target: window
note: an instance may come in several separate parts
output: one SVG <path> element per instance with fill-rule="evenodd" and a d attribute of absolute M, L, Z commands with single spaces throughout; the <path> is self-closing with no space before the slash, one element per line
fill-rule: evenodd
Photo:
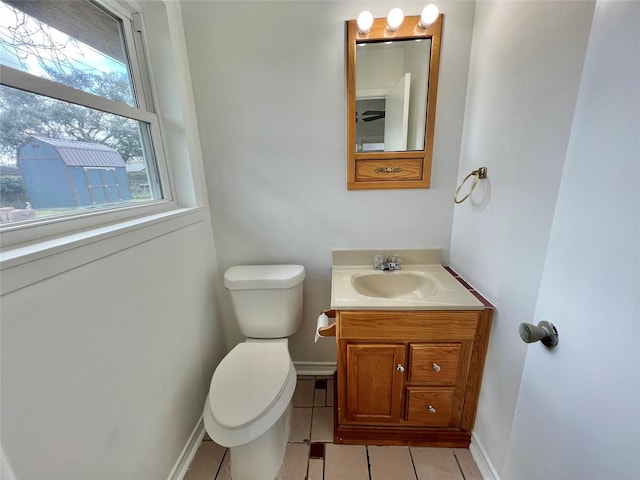
<path fill-rule="evenodd" d="M 99 223 L 109 214 L 117 218 L 128 218 L 167 207 L 172 201 L 157 115 L 154 110 L 141 35 L 138 15 L 111 3 L 109 10 L 89 0 L 61 0 L 54 2 L 23 0 L 0 0 L 0 208 L 0 230 L 5 231 L 88 217 Z"/>

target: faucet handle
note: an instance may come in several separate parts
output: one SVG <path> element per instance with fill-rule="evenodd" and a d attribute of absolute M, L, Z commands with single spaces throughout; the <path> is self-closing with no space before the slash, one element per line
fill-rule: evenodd
<path fill-rule="evenodd" d="M 385 260 L 383 256 L 384 255 L 375 255 L 374 259 L 373 264 L 374 269 L 380 270 L 384 269 L 385 264 Z"/>
<path fill-rule="evenodd" d="M 401 257 L 398 255 L 393 255 L 390 262 L 389 266 L 394 270 L 400 270 L 401 268 Z"/>

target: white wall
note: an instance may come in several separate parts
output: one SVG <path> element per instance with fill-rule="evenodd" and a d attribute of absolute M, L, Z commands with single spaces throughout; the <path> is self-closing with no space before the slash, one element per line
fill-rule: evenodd
<path fill-rule="evenodd" d="M 217 313 L 212 298 L 215 267 L 209 223 L 204 221 L 194 225 L 98 260 L 2 297 L 2 436 L 3 448 L 18 479 L 166 479 L 199 418 L 213 369 L 218 362 L 219 342 L 223 335 L 215 321 Z"/>
<path fill-rule="evenodd" d="M 484 448 L 497 474 L 501 474 L 505 463 L 527 346 L 518 337 L 518 325 L 522 322 L 536 323 L 534 313 L 561 176 L 569 139 L 594 6 L 592 2 L 482 2 L 476 7 L 463 145 L 460 163 L 460 178 L 479 166 L 488 166 L 488 176 L 469 200 L 457 207 L 454 217 L 450 260 L 455 269 L 497 306 L 489 347 L 475 428 L 476 437 Z"/>
<path fill-rule="evenodd" d="M 1 333 L 1 393 L 2 475 L 18 479 L 77 480 L 143 480 L 167 479 L 200 418 L 211 375 L 224 352 L 224 339 L 214 294 L 218 280 L 217 263 L 206 195 L 199 180 L 203 175 L 193 108 L 179 10 L 170 4 L 168 21 L 160 2 L 146 5 L 145 17 L 150 36 L 162 39 L 150 48 L 151 60 L 158 77 L 159 103 L 180 204 L 194 210 L 171 219 L 133 227 L 126 232 L 115 229 L 106 237 L 96 237 L 68 249 L 46 250 L 31 262 L 2 263 Z"/>
<path fill-rule="evenodd" d="M 298 262 L 306 266 L 304 327 L 291 339 L 290 349 L 295 362 L 335 362 L 335 343 L 327 340 L 312 344 L 316 316 L 330 304 L 331 252 L 336 249 L 449 247 L 463 115 L 474 3 L 470 2 L 439 2 L 444 19 L 432 185 L 430 190 L 346 191 L 346 97 L 345 20 L 356 18 L 364 3 L 355 1 L 253 2 L 210 2 L 186 1 L 182 5 L 215 237 L 221 272 L 233 264 Z M 366 3 L 375 16 L 385 16 L 391 7 L 401 5 L 407 14 L 420 14 L 424 2 L 387 1 Z M 222 315 L 228 330 L 229 347 L 242 340 L 236 328 L 229 300 L 223 289 L 220 293 Z"/>

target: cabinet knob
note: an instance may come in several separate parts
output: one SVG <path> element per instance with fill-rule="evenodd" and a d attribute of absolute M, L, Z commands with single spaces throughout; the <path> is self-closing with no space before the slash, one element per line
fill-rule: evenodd
<path fill-rule="evenodd" d="M 436 372 L 440 372 L 441 368 L 437 363 L 433 363 L 433 370 Z"/>
<path fill-rule="evenodd" d="M 429 405 L 428 407 L 428 411 L 430 414 L 434 414 L 436 413 L 436 409 L 433 406 Z"/>
<path fill-rule="evenodd" d="M 398 364 L 397 367 L 397 371 L 402 373 L 403 371 L 404 373 L 405 369 L 401 364 Z"/>

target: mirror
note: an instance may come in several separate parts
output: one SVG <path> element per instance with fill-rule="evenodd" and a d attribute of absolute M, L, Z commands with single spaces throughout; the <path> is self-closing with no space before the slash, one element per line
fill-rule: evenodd
<path fill-rule="evenodd" d="M 439 15 L 436 21 L 426 28 L 418 27 L 419 16 L 407 16 L 399 29 L 393 32 L 387 29 L 386 18 L 375 19 L 371 30 L 365 34 L 359 33 L 355 19 L 347 22 L 347 27 L 348 161 L 347 189 L 429 188 L 438 76 L 440 44 L 443 16 Z"/>
<path fill-rule="evenodd" d="M 425 88 L 428 84 L 429 64 L 431 45 L 430 39 L 416 39 L 374 43 L 356 42 L 356 90 L 355 151 L 395 151 L 424 150 L 425 127 L 427 98 Z"/>

